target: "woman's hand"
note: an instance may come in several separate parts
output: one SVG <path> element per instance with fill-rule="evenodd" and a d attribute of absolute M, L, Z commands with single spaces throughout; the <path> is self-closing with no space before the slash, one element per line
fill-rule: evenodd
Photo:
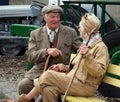
<path fill-rule="evenodd" d="M 80 54 L 84 55 L 87 54 L 87 53 L 89 49 L 86 45 L 81 45 L 80 50 Z"/>
<path fill-rule="evenodd" d="M 59 67 L 56 63 L 56 65 L 53 65 L 49 67 L 49 70 L 53 70 L 58 72 L 59 71 Z"/>

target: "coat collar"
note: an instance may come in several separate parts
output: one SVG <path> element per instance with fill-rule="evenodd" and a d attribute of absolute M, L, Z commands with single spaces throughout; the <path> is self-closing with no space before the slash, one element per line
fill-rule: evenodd
<path fill-rule="evenodd" d="M 39 37 L 42 37 L 39 39 L 44 39 L 46 41 L 44 41 L 47 48 L 50 48 L 50 45 L 48 36 L 48 32 L 47 31 L 46 26 L 42 26 L 44 27 L 41 27 L 40 35 L 43 35 Z"/>
<path fill-rule="evenodd" d="M 88 46 L 90 45 L 95 41 L 100 38 L 100 34 L 99 33 L 95 34 L 90 40 L 89 39 Z M 83 44 L 86 44 L 85 40 L 84 42 L 83 40 Z"/>
<path fill-rule="evenodd" d="M 101 37 L 95 41 L 93 41 L 95 42 L 88 46 L 92 48 L 93 47 L 98 43 L 102 41 L 102 38 Z"/>

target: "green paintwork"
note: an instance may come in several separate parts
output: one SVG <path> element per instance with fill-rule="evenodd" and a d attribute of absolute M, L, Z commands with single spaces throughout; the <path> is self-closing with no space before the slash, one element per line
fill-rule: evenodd
<path fill-rule="evenodd" d="M 29 62 L 27 64 L 27 71 L 29 71 L 33 66 L 33 64 Z"/>
<path fill-rule="evenodd" d="M 23 36 L 28 37 L 29 36 L 31 31 L 36 29 L 40 26 L 31 25 L 19 24 L 12 24 L 11 27 L 11 31 L 10 31 L 12 35 L 17 36 Z"/>
<path fill-rule="evenodd" d="M 120 50 L 116 50 L 111 57 L 110 62 L 111 63 L 117 65 L 119 65 L 120 67 Z"/>

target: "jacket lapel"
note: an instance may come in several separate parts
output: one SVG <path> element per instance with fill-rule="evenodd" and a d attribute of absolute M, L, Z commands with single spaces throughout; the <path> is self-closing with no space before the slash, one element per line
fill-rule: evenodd
<path fill-rule="evenodd" d="M 45 25 L 41 31 L 42 37 L 44 38 L 41 38 L 45 40 L 44 43 L 46 46 L 46 48 L 50 48 L 50 43 L 48 37 L 48 35 L 47 30 Z"/>
<path fill-rule="evenodd" d="M 60 25 L 59 33 L 58 38 L 57 46 L 55 47 L 60 48 L 63 43 L 65 40 L 65 36 L 66 36 L 64 28 Z"/>

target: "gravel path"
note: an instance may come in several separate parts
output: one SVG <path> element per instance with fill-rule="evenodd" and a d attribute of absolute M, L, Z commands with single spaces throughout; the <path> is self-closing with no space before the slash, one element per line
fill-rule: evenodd
<path fill-rule="evenodd" d="M 10 57 L 4 56 L 0 56 L 0 102 L 3 102 L 3 99 L 7 97 L 12 99 L 16 99 L 18 96 L 18 90 L 17 86 L 18 82 L 22 79 L 26 71 L 27 65 L 27 57 L 25 54 L 24 56 Z"/>
<path fill-rule="evenodd" d="M 27 57 L 26 55 L 22 56 L 12 57 L 0 56 L 0 79 L 9 81 L 16 84 L 20 81 L 18 80 L 21 80 L 22 79 L 26 71 L 27 65 L 27 59 L 26 61 Z"/>

